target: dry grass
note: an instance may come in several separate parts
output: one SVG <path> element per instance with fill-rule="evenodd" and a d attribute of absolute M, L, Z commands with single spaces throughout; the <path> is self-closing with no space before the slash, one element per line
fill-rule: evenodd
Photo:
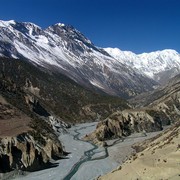
<path fill-rule="evenodd" d="M 30 130 L 29 124 L 31 120 L 29 117 L 22 113 L 18 110 L 9 104 L 7 102 L 0 94 L 0 136 L 2 137 L 11 136 L 15 136 L 21 133 L 26 132 Z"/>
<path fill-rule="evenodd" d="M 24 116 L 23 118 L 23 116 L 20 118 L 14 118 L 7 120 L 0 120 L 0 137 L 13 136 L 15 136 L 24 132 L 26 132 L 30 130 L 30 127 L 28 125 L 30 122 L 30 118 L 28 118 Z"/>
<path fill-rule="evenodd" d="M 122 169 L 120 171 L 116 171 L 99 178 L 98 180 L 104 180 L 108 179 L 119 180 L 121 176 L 124 179 L 141 179 L 145 180 L 154 179 L 179 179 L 180 175 L 180 168 L 179 163 L 180 163 L 179 159 L 180 155 L 179 147 L 180 135 L 180 121 L 173 126 L 162 133 L 156 137 L 151 139 L 151 140 L 140 143 L 142 146 L 145 142 L 145 146 L 143 146 L 143 151 L 136 154 L 136 156 L 131 156 L 131 159 L 122 165 Z"/>

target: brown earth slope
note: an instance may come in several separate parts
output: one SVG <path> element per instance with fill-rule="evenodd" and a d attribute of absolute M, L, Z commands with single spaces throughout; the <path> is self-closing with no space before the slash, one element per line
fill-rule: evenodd
<path fill-rule="evenodd" d="M 161 179 L 176 180 L 180 179 L 180 121 L 172 127 L 168 129 L 159 135 L 151 139 L 135 145 L 133 147 L 139 152 L 131 156 L 123 165 L 119 167 L 115 170 L 102 177 L 98 178 L 98 180 L 119 180 L 123 179 L 130 180 L 159 180 Z"/>
<path fill-rule="evenodd" d="M 32 119 L 11 105 L 0 95 L 0 137 L 15 136 L 16 136 L 20 133 L 26 132 L 32 129 L 30 127 L 29 125 L 31 120 Z"/>

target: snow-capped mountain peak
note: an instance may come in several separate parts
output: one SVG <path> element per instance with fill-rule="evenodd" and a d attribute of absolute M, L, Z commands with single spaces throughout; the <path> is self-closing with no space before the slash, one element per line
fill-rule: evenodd
<path fill-rule="evenodd" d="M 0 27 L 7 27 L 11 25 L 15 24 L 17 23 L 13 20 L 5 21 L 0 20 Z"/>
<path fill-rule="evenodd" d="M 180 54 L 174 50 L 170 49 L 166 49 L 161 51 L 157 51 L 148 53 L 136 54 L 132 52 L 128 51 L 121 51 L 120 49 L 116 48 L 104 48 L 110 55 L 124 64 L 132 67 L 142 73 L 157 81 L 159 81 L 162 79 L 158 75 L 166 72 L 170 73 L 171 70 L 171 75 L 169 75 L 169 78 L 180 72 Z"/>
<path fill-rule="evenodd" d="M 140 61 L 140 56 L 128 51 L 123 51 L 115 49 L 116 58 L 110 57 L 113 56 L 110 52 L 107 52 L 103 49 L 97 47 L 87 38 L 80 32 L 72 26 L 60 23 L 50 26 L 44 30 L 40 27 L 32 23 L 26 22 L 18 22 L 12 21 L 8 22 L 0 21 L 0 56 L 3 56 L 24 59 L 49 69 L 52 71 L 55 70 L 68 76 L 80 84 L 89 88 L 97 89 L 113 95 L 121 95 L 125 97 L 130 97 L 153 88 L 152 87 L 158 84 L 154 81 L 145 75 L 152 71 L 146 64 L 146 60 L 150 64 L 147 54 L 144 62 Z M 156 58 L 158 62 L 163 61 Z M 158 70 L 153 69 L 153 73 Z"/>
<path fill-rule="evenodd" d="M 118 48 L 112 48 L 108 47 L 110 48 L 104 48 L 104 50 L 108 52 L 111 56 L 119 60 L 122 60 L 120 59 L 124 60 L 128 58 L 130 59 L 134 59 L 136 56 L 136 54 L 130 51 L 123 51 Z"/>
<path fill-rule="evenodd" d="M 54 24 L 57 25 L 61 27 L 64 27 L 66 25 L 63 23 L 58 23 Z"/>

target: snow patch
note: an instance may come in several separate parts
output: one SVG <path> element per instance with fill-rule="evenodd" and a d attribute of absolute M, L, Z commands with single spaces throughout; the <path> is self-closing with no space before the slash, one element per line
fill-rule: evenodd
<path fill-rule="evenodd" d="M 64 27 L 66 25 L 63 23 L 56 23 L 58 24 L 54 24 L 59 26 L 61 27 Z"/>
<path fill-rule="evenodd" d="M 103 85 L 101 83 L 94 79 L 95 80 L 90 80 L 90 83 L 95 86 L 101 89 L 104 89 Z"/>
<path fill-rule="evenodd" d="M 45 36 L 41 35 L 39 35 L 39 37 L 38 35 L 36 39 L 38 43 L 47 44 L 49 42 L 47 38 Z"/>
<path fill-rule="evenodd" d="M 5 21 L 0 20 L 0 27 L 7 27 L 11 25 L 15 24 L 17 23 L 13 20 Z"/>

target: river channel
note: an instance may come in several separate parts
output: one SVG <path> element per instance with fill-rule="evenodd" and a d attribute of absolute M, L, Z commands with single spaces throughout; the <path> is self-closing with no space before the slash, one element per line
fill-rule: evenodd
<path fill-rule="evenodd" d="M 157 134 L 158 133 L 151 133 L 146 137 L 142 137 L 139 135 L 133 135 L 129 137 L 122 140 L 116 140 L 107 142 L 110 146 L 107 148 L 97 146 L 89 142 L 86 142 L 80 139 L 86 135 L 95 130 L 97 123 L 88 123 L 80 124 L 76 125 L 69 129 L 67 134 L 60 135 L 59 138 L 66 150 L 69 154 L 66 158 L 55 162 L 55 163 L 59 163 L 57 167 L 52 168 L 30 173 L 26 173 L 26 175 L 21 176 L 17 176 L 13 179 L 24 180 L 82 180 L 92 180 L 99 176 L 107 173 L 118 167 L 122 162 L 132 151 L 131 145 L 136 142 L 149 138 Z"/>
<path fill-rule="evenodd" d="M 99 159 L 99 160 L 108 157 L 108 153 L 107 148 L 104 148 L 104 152 L 103 156 L 100 156 L 97 158 L 92 159 L 92 157 L 97 153 L 98 155 L 98 152 L 94 150 L 98 149 L 98 146 L 94 144 L 90 143 L 93 147 L 90 149 L 86 151 L 85 151 L 83 156 L 78 163 L 75 164 L 71 170 L 66 176 L 66 177 L 63 178 L 63 180 L 68 180 L 72 178 L 74 174 L 78 171 L 79 167 L 84 163 L 88 161 L 91 161 Z M 77 141 L 81 141 L 85 142 L 79 138 L 80 132 L 79 132 L 80 130 L 88 128 L 88 127 L 87 125 L 86 127 L 82 127 L 79 129 L 74 130 L 74 132 L 77 134 L 72 136 L 74 136 L 73 139 Z M 89 127 L 92 126 L 93 126 L 95 125 L 90 125 Z"/>

